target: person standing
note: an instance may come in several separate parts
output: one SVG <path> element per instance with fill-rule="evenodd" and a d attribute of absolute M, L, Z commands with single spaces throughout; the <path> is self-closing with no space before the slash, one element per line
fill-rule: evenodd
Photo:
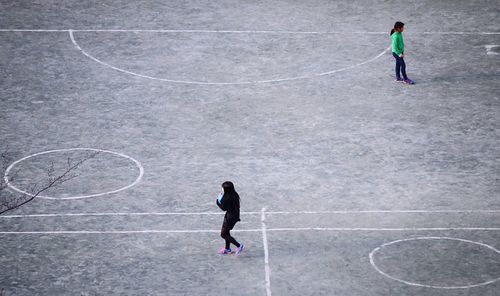
<path fill-rule="evenodd" d="M 243 251 L 244 245 L 236 241 L 230 234 L 230 230 L 232 230 L 237 222 L 240 221 L 240 198 L 237 192 L 235 191 L 233 182 L 227 181 L 222 184 L 222 191 L 217 198 L 216 203 L 220 209 L 226 212 L 224 218 L 221 230 L 221 236 L 225 241 L 225 247 L 219 250 L 218 254 L 232 254 L 232 251 L 230 247 L 231 243 L 237 247 L 235 254 L 238 255 Z"/>
<path fill-rule="evenodd" d="M 408 78 L 406 72 L 406 65 L 404 59 L 404 43 L 402 33 L 404 30 L 404 23 L 399 21 L 395 23 L 394 27 L 391 31 L 390 35 L 392 40 L 392 53 L 396 61 L 396 65 L 395 69 L 396 73 L 396 82 L 402 82 L 408 84 L 414 84 L 414 81 Z"/>

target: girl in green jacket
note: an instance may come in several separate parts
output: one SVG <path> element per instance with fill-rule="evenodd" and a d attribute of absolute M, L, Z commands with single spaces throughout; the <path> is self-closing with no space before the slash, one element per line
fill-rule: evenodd
<path fill-rule="evenodd" d="M 393 30 L 392 28 L 390 35 L 392 39 L 392 53 L 396 61 L 396 65 L 395 69 L 396 75 L 396 82 L 402 82 L 408 84 L 415 84 L 412 80 L 407 77 L 406 70 L 406 65 L 404 59 L 404 45 L 402 33 L 404 30 L 404 23 L 399 21 L 395 23 Z M 400 72 L 403 77 L 401 78 Z"/>

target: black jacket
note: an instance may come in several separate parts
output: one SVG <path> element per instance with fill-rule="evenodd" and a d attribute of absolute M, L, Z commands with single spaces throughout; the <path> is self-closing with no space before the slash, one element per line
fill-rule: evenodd
<path fill-rule="evenodd" d="M 220 203 L 218 202 L 220 201 L 216 200 L 216 204 L 218 205 L 221 210 L 226 211 L 225 218 L 231 221 L 240 221 L 240 213 L 239 202 L 234 202 L 236 201 L 226 199 L 226 196 L 223 196 Z"/>

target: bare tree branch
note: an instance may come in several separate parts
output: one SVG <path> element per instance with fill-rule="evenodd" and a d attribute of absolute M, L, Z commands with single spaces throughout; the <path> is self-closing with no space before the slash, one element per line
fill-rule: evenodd
<path fill-rule="evenodd" d="M 36 183 L 29 192 L 36 192 L 33 194 L 29 194 L 30 197 L 25 200 L 27 194 L 23 194 L 21 197 L 13 198 L 15 199 L 11 202 L 6 201 L 1 203 L 0 214 L 2 214 L 6 212 L 17 208 L 31 201 L 45 191 L 49 189 L 60 185 L 79 176 L 78 174 L 69 174 L 72 172 L 85 162 L 91 159 L 96 157 L 101 151 L 95 151 L 80 160 L 74 164 L 71 164 L 71 158 L 68 157 L 67 162 L 68 166 L 66 170 L 60 175 L 56 177 L 53 176 L 54 170 L 54 163 L 52 162 L 47 170 L 48 180 L 47 184 L 38 190 Z M 6 188 L 9 185 L 2 179 L 1 184 L 0 191 Z M 5 154 L 1 153 L 2 160 L 5 160 Z"/>

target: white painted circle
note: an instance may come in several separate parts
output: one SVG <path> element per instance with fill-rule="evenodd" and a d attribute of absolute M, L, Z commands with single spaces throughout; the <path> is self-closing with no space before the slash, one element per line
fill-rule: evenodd
<path fill-rule="evenodd" d="M 70 148 L 66 149 L 60 149 L 45 151 L 29 155 L 18 160 L 12 163 L 6 170 L 4 174 L 4 180 L 8 187 L 18 192 L 30 196 L 34 195 L 30 193 L 18 188 L 10 183 L 8 176 L 13 167 L 19 163 L 33 157 L 46 154 L 52 153 L 72 151 L 90 151 L 106 153 L 111 154 L 131 160 L 135 164 L 139 170 L 139 173 L 136 179 L 130 184 L 126 186 L 113 190 L 105 192 L 87 195 L 74 196 L 66 197 L 57 197 L 38 195 L 37 198 L 50 199 L 66 200 L 77 199 L 82 199 L 101 196 L 105 195 L 119 192 L 125 190 L 134 186 L 139 183 L 143 176 L 144 172 L 143 167 L 139 161 L 127 155 L 120 153 L 112 151 L 100 149 L 90 148 Z"/>
<path fill-rule="evenodd" d="M 397 240 L 384 244 L 378 247 L 371 251 L 369 255 L 370 263 L 374 268 L 378 272 L 386 277 L 391 279 L 408 285 L 415 286 L 430 288 L 443 289 L 464 289 L 487 285 L 499 281 L 500 277 L 487 281 L 475 284 L 468 285 L 446 286 L 427 285 L 422 283 L 417 283 L 404 280 L 395 277 L 388 274 L 383 271 L 375 264 L 374 259 L 375 254 L 385 247 L 401 242 L 417 240 L 450 240 L 464 242 L 481 246 L 493 251 L 500 255 L 500 250 L 486 244 L 474 241 L 456 238 L 444 237 L 418 237 L 416 238 L 412 238 Z"/>

